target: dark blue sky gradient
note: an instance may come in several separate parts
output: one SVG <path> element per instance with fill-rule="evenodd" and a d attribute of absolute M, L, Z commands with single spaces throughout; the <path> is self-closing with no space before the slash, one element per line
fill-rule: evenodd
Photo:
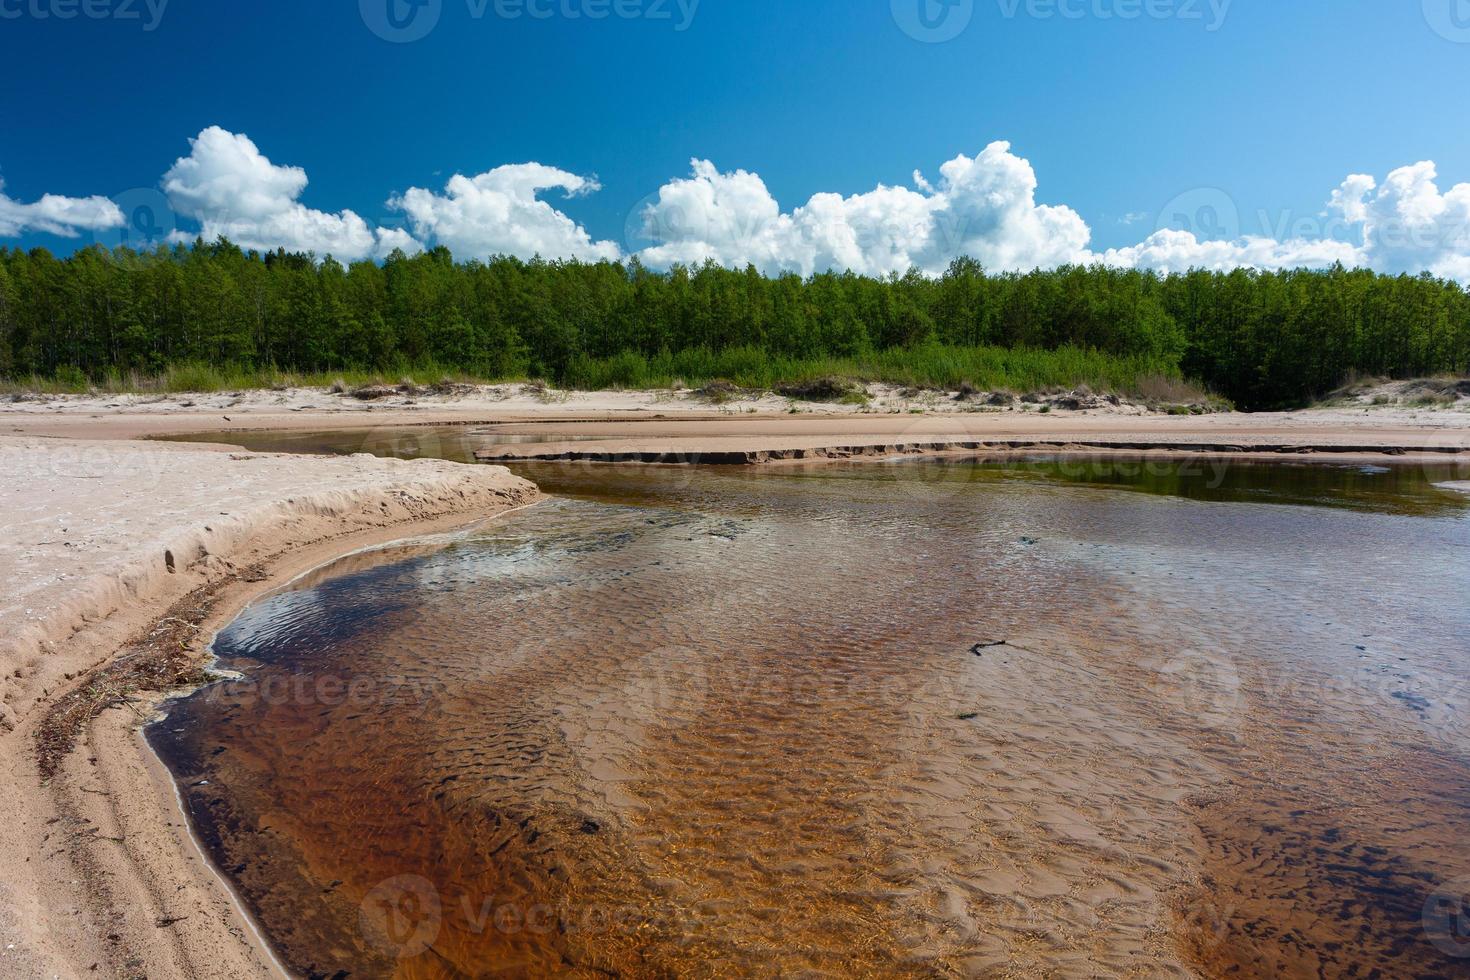
<path fill-rule="evenodd" d="M 1005 138 L 1038 170 L 1040 202 L 1070 204 L 1092 225 L 1095 248 L 1139 241 L 1169 200 L 1193 187 L 1223 187 L 1239 205 L 1245 232 L 1264 232 L 1255 215 L 1314 214 L 1348 172 L 1376 174 L 1425 158 L 1438 162 L 1443 186 L 1470 179 L 1470 43 L 1455 43 L 1433 30 L 1418 0 L 1233 0 L 1218 31 L 1206 0 L 1186 0 L 1204 19 L 1032 16 L 1007 0 L 974 0 L 973 18 L 959 38 L 922 44 L 900 30 L 888 0 L 700 1 L 687 31 L 672 0 L 668 19 L 504 19 L 491 6 L 476 20 L 468 0 L 445 0 L 437 28 L 417 43 L 389 44 L 367 28 L 357 0 L 170 1 L 156 30 L 145 32 L 146 0 L 135 0 L 141 20 L 39 17 L 69 0 L 0 0 L 0 63 L 8 85 L 0 106 L 0 169 L 8 194 L 26 202 L 46 192 L 83 196 L 152 186 L 202 128 L 214 124 L 249 135 L 275 163 L 303 166 L 312 180 L 302 202 L 327 211 L 350 207 L 371 221 L 386 219 L 385 198 L 412 185 L 439 189 L 449 174 L 532 160 L 600 177 L 601 192 L 558 204 L 598 237 L 622 241 L 629 211 L 697 156 L 760 173 L 787 211 L 818 191 L 857 192 L 881 183 L 907 183 L 915 167 L 934 180 L 940 162 Z M 77 242 L 36 235 L 15 241 L 69 251 Z M 1084 10 L 1116 11 L 1129 0 L 1072 0 Z M 1142 225 L 1121 222 L 1128 213 L 1148 215 Z"/>

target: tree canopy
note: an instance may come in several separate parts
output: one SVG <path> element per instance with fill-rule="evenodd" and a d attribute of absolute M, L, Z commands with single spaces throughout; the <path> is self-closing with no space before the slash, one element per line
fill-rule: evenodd
<path fill-rule="evenodd" d="M 636 263 L 522 260 L 456 261 L 445 248 L 347 265 L 302 254 L 246 252 L 223 240 L 165 247 L 147 253 L 88 246 L 61 260 L 45 250 L 0 249 L 0 375 L 12 378 L 71 371 L 99 377 L 110 371 L 156 371 L 182 363 L 272 365 L 299 371 L 380 368 L 431 361 L 485 377 L 567 377 L 578 359 L 747 348 L 786 358 L 847 357 L 934 344 L 1047 349 L 1071 347 L 1169 362 L 1247 409 L 1298 403 L 1333 388 L 1352 373 L 1400 377 L 1470 369 L 1470 296 L 1461 285 L 1427 276 L 1388 276 L 1365 270 L 1197 271 L 1173 275 L 1098 266 L 993 274 L 962 257 L 937 279 L 916 272 L 881 279 L 846 273 L 771 276 L 709 264 L 655 272 Z"/>

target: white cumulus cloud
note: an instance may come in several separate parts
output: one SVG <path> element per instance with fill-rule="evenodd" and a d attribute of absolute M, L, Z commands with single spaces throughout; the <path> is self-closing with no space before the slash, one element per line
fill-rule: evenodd
<path fill-rule="evenodd" d="M 1270 270 L 1288 268 L 1325 268 L 1339 262 L 1351 268 L 1362 264 L 1362 250 L 1352 244 L 1332 239 L 1293 239 L 1282 241 L 1260 236 L 1247 236 L 1231 240 L 1200 239 L 1190 231 L 1163 229 L 1154 233 L 1137 245 L 1108 250 L 1094 257 L 1105 264 L 1136 268 L 1149 268 L 1165 273 L 1180 273 L 1193 269 L 1224 271 L 1245 267 Z"/>
<path fill-rule="evenodd" d="M 15 237 L 27 232 L 41 232 L 67 237 L 75 237 L 82 231 L 100 231 L 123 226 L 124 218 L 119 208 L 110 200 L 101 196 L 78 198 L 46 194 L 33 203 L 23 203 L 4 194 L 4 181 L 0 178 L 0 237 Z"/>
<path fill-rule="evenodd" d="M 173 209 L 180 215 L 199 221 L 201 237 L 211 241 L 224 236 L 244 248 L 266 251 L 281 248 L 297 252 L 309 251 L 347 261 L 385 257 L 398 247 L 411 254 L 422 249 L 419 243 L 405 231 L 371 226 L 352 210 L 330 213 L 308 208 L 298 200 L 308 184 L 307 174 L 301 168 L 277 165 L 264 156 L 250 138 L 213 125 L 191 140 L 191 154 L 178 160 L 163 177 L 163 188 Z"/>
<path fill-rule="evenodd" d="M 875 275 L 918 269 L 937 274 L 955 257 L 968 254 L 992 269 L 1026 269 L 1084 260 L 1090 233 L 1082 218 L 1068 207 L 1036 204 L 1037 177 L 1029 162 L 1013 154 L 1009 143 L 995 141 L 974 158 L 961 155 L 941 165 L 937 187 L 915 172 L 913 188 L 877 186 L 874 190 L 848 196 L 821 192 L 788 214 L 783 212 L 758 175 L 742 170 L 721 173 L 711 161 L 693 160 L 691 177 L 667 182 L 640 216 L 641 237 L 654 242 L 638 254 L 643 261 L 655 267 L 712 260 L 727 265 L 753 264 L 767 272 L 794 271 L 806 274 L 833 268 Z"/>
<path fill-rule="evenodd" d="M 1333 194 L 1330 206 L 1341 213 L 1347 221 L 1361 225 L 1364 264 L 1381 271 L 1394 272 L 1427 270 L 1436 275 L 1470 283 L 1470 183 L 1460 183 L 1441 193 L 1438 186 L 1436 165 L 1428 160 L 1392 171 L 1381 186 L 1369 175 L 1351 175 Z"/>
<path fill-rule="evenodd" d="M 633 218 L 632 252 L 654 269 L 711 260 L 731 268 L 752 264 L 767 273 L 843 270 L 878 276 L 916 269 L 937 276 L 958 256 L 972 256 L 993 272 L 1092 263 L 1180 272 L 1190 269 L 1366 267 L 1389 273 L 1424 271 L 1470 284 L 1470 182 L 1440 189 L 1436 165 L 1428 160 L 1392 171 L 1381 182 L 1371 175 L 1351 174 L 1331 194 L 1323 214 L 1289 225 L 1298 237 L 1259 235 L 1212 238 L 1173 228 L 1160 229 L 1136 244 L 1094 252 L 1088 223 L 1066 205 L 1038 203 L 1038 180 L 1032 165 L 999 140 L 972 157 L 961 154 L 942 164 L 933 183 L 915 170 L 911 186 L 878 186 L 855 195 L 821 192 L 784 211 L 759 174 L 695 158 L 689 176 L 667 181 Z M 412 255 L 431 242 L 446 246 L 460 259 L 507 255 L 595 261 L 624 259 L 621 246 L 595 237 L 542 196 L 554 190 L 571 199 L 601 190 L 596 180 L 536 162 L 499 166 L 474 176 L 454 175 L 441 192 L 415 187 L 388 199 L 388 207 L 403 213 L 411 230 L 373 226 L 351 210 L 324 213 L 300 203 L 309 181 L 302 168 L 272 163 L 247 136 L 213 126 L 201 132 L 161 180 L 171 208 L 198 223 L 206 241 L 225 236 L 245 248 L 330 254 L 344 261 L 384 258 L 399 247 Z M 29 204 L 7 197 L 0 181 L 0 238 L 34 231 L 69 236 L 123 226 L 124 218 L 116 204 L 100 196 L 76 198 L 48 194 Z M 1212 210 L 1236 208 L 1225 192 L 1209 188 L 1202 199 Z M 1129 213 L 1123 224 L 1142 221 L 1142 213 Z"/>
<path fill-rule="evenodd" d="M 557 168 L 535 163 L 503 165 L 473 177 L 457 174 L 447 182 L 443 195 L 421 188 L 412 188 L 388 201 L 390 207 L 405 212 L 416 235 L 446 246 L 460 259 L 483 258 L 503 254 L 529 259 L 538 254 L 548 259 L 616 260 L 622 256 L 618 245 L 609 241 L 595 241 L 582 226 L 538 196 L 545 190 L 560 190 L 570 197 L 588 194 L 600 189 L 596 181 Z"/>
<path fill-rule="evenodd" d="M 668 182 L 658 191 L 657 200 L 643 209 L 641 236 L 656 243 L 638 254 L 645 263 L 662 268 L 674 263 L 695 264 L 709 259 L 731 267 L 752 264 L 771 271 L 785 268 L 794 258 L 787 253 L 794 235 L 792 217 L 783 214 L 760 176 L 741 170 L 723 174 L 709 161 L 693 160 L 693 176 Z"/>
<path fill-rule="evenodd" d="M 1173 272 L 1203 269 L 1365 267 L 1393 273 L 1425 271 L 1470 283 L 1470 183 L 1439 191 L 1435 164 L 1426 162 L 1393 171 L 1381 185 L 1371 176 L 1351 175 L 1331 196 L 1325 212 L 1312 220 L 1323 233 L 1310 237 L 1276 238 L 1261 234 L 1214 240 L 1186 230 L 1160 229 L 1137 244 L 1098 252 L 1089 248 L 1091 229 L 1070 207 L 1038 203 L 1035 169 L 1004 142 L 994 142 L 973 158 L 962 154 L 940 166 L 937 184 L 915 171 L 912 188 L 883 186 L 850 196 L 822 192 L 789 212 L 783 211 L 759 175 L 743 170 L 723 172 L 708 160 L 693 160 L 691 176 L 667 182 L 636 218 L 637 238 L 652 243 L 636 254 L 654 268 L 713 260 L 728 267 L 752 264 L 767 272 L 795 271 L 805 275 L 834 268 L 879 276 L 914 268 L 937 275 L 957 256 L 971 256 L 993 271 L 1026 270 L 1092 262 Z"/>
<path fill-rule="evenodd" d="M 1105 251 L 1099 259 L 1110 264 L 1178 272 L 1193 268 L 1225 270 L 1241 267 L 1267 269 L 1327 267 L 1339 262 L 1348 267 L 1364 267 L 1387 273 L 1418 273 L 1424 271 L 1449 279 L 1470 283 L 1470 184 L 1459 184 L 1442 193 L 1438 187 L 1436 164 L 1425 161 L 1391 171 L 1381 186 L 1372 175 L 1352 174 L 1331 194 L 1321 221 L 1322 236 L 1279 240 L 1270 237 L 1247 236 L 1229 240 L 1200 239 L 1188 231 L 1160 230 L 1138 245 Z"/>

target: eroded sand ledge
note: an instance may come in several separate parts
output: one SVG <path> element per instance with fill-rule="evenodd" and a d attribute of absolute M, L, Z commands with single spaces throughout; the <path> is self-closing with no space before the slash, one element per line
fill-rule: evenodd
<path fill-rule="evenodd" d="M 0 804 L 0 975 L 22 977 L 93 975 L 235 977 L 272 974 L 274 965 L 187 834 L 169 778 L 142 744 L 138 724 L 152 712 L 149 697 L 99 714 L 50 780 L 41 779 L 35 740 L 52 704 L 97 680 L 94 671 L 186 597 L 209 597 L 189 647 L 202 654 L 208 637 L 254 597 L 339 554 L 405 536 L 449 530 L 535 500 L 537 488 L 500 467 L 372 458 L 280 456 L 153 444 L 0 438 L 0 494 L 4 498 L 5 532 L 0 541 L 0 573 L 7 585 L 0 607 L 0 768 L 8 790 Z"/>

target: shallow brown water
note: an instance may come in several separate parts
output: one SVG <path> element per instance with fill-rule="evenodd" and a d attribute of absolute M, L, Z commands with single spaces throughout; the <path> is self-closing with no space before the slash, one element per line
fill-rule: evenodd
<path fill-rule="evenodd" d="M 1434 488 L 1422 471 L 1233 468 L 1219 478 L 1159 468 L 907 464 L 776 471 L 526 467 L 557 498 L 449 543 L 352 557 L 249 609 L 216 642 L 221 661 L 247 676 L 184 699 L 149 736 L 181 782 L 196 828 L 290 965 L 303 974 L 420 977 L 507 975 L 1228 975 L 1467 975 L 1455 919 L 1470 861 L 1459 841 L 1470 815 L 1466 681 L 1470 679 L 1470 531 L 1465 498 Z"/>

